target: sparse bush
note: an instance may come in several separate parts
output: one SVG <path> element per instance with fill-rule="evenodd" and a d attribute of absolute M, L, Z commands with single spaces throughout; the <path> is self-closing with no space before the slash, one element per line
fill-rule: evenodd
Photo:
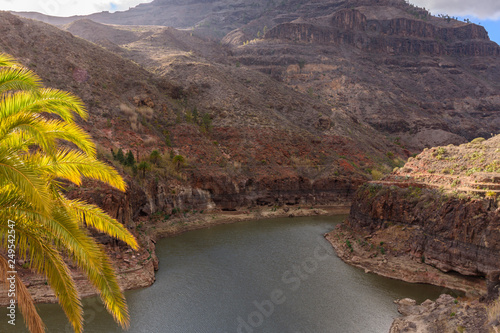
<path fill-rule="evenodd" d="M 493 191 L 490 191 L 486 192 L 485 196 L 489 198 L 496 198 L 497 196 L 497 192 Z"/>
<path fill-rule="evenodd" d="M 159 151 L 157 150 L 153 150 L 151 153 L 149 158 L 151 163 L 155 165 L 156 165 L 160 162 L 161 158 L 161 155 Z"/>
<path fill-rule="evenodd" d="M 201 124 L 201 128 L 202 132 L 210 132 L 212 129 L 212 120 L 211 116 L 207 113 L 204 113 L 202 117 Z"/>
<path fill-rule="evenodd" d="M 351 253 L 352 251 L 353 253 L 353 248 L 351 242 L 349 240 L 345 240 L 347 241 L 345 242 Z"/>
<path fill-rule="evenodd" d="M 479 137 L 474 139 L 470 142 L 473 144 L 479 144 L 483 142 L 484 140 L 485 142 L 485 138 Z"/>
<path fill-rule="evenodd" d="M 168 130 L 166 130 L 163 132 L 165 139 L 165 144 L 169 147 L 171 147 L 172 146 L 170 136 L 170 134 Z"/>
<path fill-rule="evenodd" d="M 142 171 L 143 178 L 145 177 L 145 173 L 146 171 L 151 169 L 151 167 L 149 163 L 145 161 L 143 161 L 137 165 L 137 169 Z"/>
<path fill-rule="evenodd" d="M 372 171 L 371 169 L 371 175 L 373 180 L 378 180 L 382 178 L 383 174 L 381 171 L 373 169 Z"/>

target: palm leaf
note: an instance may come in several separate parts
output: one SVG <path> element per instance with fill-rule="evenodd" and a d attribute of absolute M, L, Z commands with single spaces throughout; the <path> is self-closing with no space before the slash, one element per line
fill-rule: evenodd
<path fill-rule="evenodd" d="M 112 218 L 97 206 L 91 205 L 78 200 L 69 200 L 64 197 L 64 206 L 68 209 L 68 213 L 72 215 L 74 219 L 78 221 L 83 225 L 83 221 L 88 226 L 123 241 L 134 249 L 138 249 L 138 244 L 134 236 L 119 222 Z"/>
<path fill-rule="evenodd" d="M 98 245 L 93 239 L 83 233 L 81 229 L 77 227 L 75 228 L 74 220 L 66 210 L 62 209 L 57 209 L 53 220 L 50 224 L 51 233 L 59 237 L 65 248 L 74 259 L 76 263 L 86 274 L 89 281 L 97 288 L 106 307 L 120 325 L 127 328 L 129 319 L 127 308 L 124 297 L 117 282 L 115 273 L 108 261 L 106 253 Z"/>
<path fill-rule="evenodd" d="M 83 322 L 83 310 L 74 281 L 67 266 L 59 253 L 51 244 L 48 240 L 51 237 L 45 233 L 42 229 L 34 230 L 31 228 L 25 228 L 23 223 L 16 222 L 16 242 L 18 251 L 27 251 L 30 259 L 30 268 L 34 269 L 45 276 L 59 303 L 76 332 L 82 332 Z M 2 225 L 0 225 L 0 233 L 6 234 L 7 229 Z"/>
<path fill-rule="evenodd" d="M 0 53 L 0 67 L 18 67 L 19 65 L 19 63 L 11 56 L 5 53 Z"/>
<path fill-rule="evenodd" d="M 16 286 L 17 303 L 20 309 L 24 319 L 25 323 L 29 330 L 33 333 L 45 333 L 45 326 L 35 307 L 34 302 L 27 288 L 17 275 L 15 282 Z M 7 280 L 7 272 L 11 270 L 8 266 L 8 262 L 4 256 L 0 254 L 0 281 L 5 283 Z"/>
<path fill-rule="evenodd" d="M 42 211 L 46 211 L 50 209 L 51 203 L 46 183 L 34 169 L 29 167 L 10 149 L 3 149 L 0 145 L 0 176 L 4 181 L 8 181 L 18 187 L 20 191 L 24 194 L 25 198 L 30 200 L 36 207 Z"/>
<path fill-rule="evenodd" d="M 116 170 L 112 167 L 87 155 L 83 152 L 67 149 L 60 149 L 55 155 L 55 160 L 39 154 L 30 157 L 34 160 L 35 158 L 40 171 L 51 174 L 59 178 L 66 179 L 78 185 L 82 183 L 82 177 L 98 180 L 114 187 L 121 191 L 126 191 L 126 183 Z"/>
<path fill-rule="evenodd" d="M 3 94 L 8 91 L 19 90 L 29 90 L 36 89 L 41 87 L 41 79 L 33 72 L 29 70 L 22 68 L 11 68 L 4 68 L 0 70 L 0 94 Z"/>

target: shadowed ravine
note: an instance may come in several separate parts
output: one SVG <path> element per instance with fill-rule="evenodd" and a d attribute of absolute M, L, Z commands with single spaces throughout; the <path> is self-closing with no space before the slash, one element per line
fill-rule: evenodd
<path fill-rule="evenodd" d="M 189 232 L 180 236 L 159 241 L 157 247 L 160 264 L 156 283 L 151 287 L 126 293 L 131 315 L 131 332 L 211 333 L 216 332 L 312 332 L 319 333 L 344 332 L 388 332 L 393 319 L 398 316 L 393 299 L 408 297 L 421 301 L 427 298 L 435 299 L 444 289 L 425 285 L 414 285 L 369 274 L 345 264 L 336 256 L 322 235 L 335 227 L 346 216 L 263 220 L 221 226 Z M 85 332 L 122 332 L 96 299 L 85 299 Z M 50 332 L 70 332 L 67 322 L 58 306 L 42 304 L 38 307 Z M 1 332 L 22 332 L 20 319 L 14 330 L 2 320 L 0 327 Z"/>

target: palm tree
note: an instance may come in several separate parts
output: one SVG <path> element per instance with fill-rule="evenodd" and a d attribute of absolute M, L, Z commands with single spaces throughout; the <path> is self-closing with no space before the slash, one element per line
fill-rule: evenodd
<path fill-rule="evenodd" d="M 140 162 L 137 167 L 138 170 L 142 170 L 143 174 L 143 178 L 145 177 L 145 173 L 146 171 L 151 169 L 151 167 L 149 163 L 145 161 Z"/>
<path fill-rule="evenodd" d="M 76 332 L 83 331 L 83 311 L 81 302 L 65 258 L 72 260 L 86 275 L 89 281 L 96 287 L 107 309 L 122 327 L 128 327 L 129 317 L 125 299 L 118 285 L 114 271 L 104 249 L 88 233 L 86 227 L 93 228 L 123 241 L 135 249 L 139 248 L 137 242 L 129 231 L 99 208 L 81 201 L 67 199 L 62 192 L 64 180 L 80 185 L 84 177 L 101 181 L 122 191 L 126 191 L 126 184 L 116 170 L 97 159 L 95 146 L 88 134 L 75 123 L 75 114 L 86 120 L 87 113 L 80 99 L 67 92 L 42 87 L 39 77 L 16 63 L 10 56 L 0 53 L 0 278 L 4 283 L 8 265 L 9 241 L 7 236 L 11 225 L 10 220 L 15 222 L 15 249 L 17 258 L 28 260 L 29 268 L 45 276 L 67 317 Z M 44 332 L 44 325 L 35 308 L 31 297 L 21 280 L 17 277 L 17 302 L 30 332 Z"/>
<path fill-rule="evenodd" d="M 184 166 L 185 160 L 185 158 L 181 155 L 175 155 L 172 160 L 172 161 L 176 167 L 176 168 L 178 171 L 183 164 Z"/>
<path fill-rule="evenodd" d="M 153 150 L 150 155 L 150 158 L 149 158 L 152 164 L 156 165 L 160 162 L 161 158 L 161 155 L 159 151 L 157 150 Z"/>

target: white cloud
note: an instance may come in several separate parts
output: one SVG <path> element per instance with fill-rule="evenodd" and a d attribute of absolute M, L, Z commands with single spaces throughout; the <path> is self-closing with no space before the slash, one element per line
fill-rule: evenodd
<path fill-rule="evenodd" d="M 141 3 L 151 2 L 153 0 L 21 0 L 0 0 L 0 10 L 23 11 L 31 11 L 40 12 L 48 15 L 59 16 L 85 15 L 97 12 L 106 11 L 120 11 L 127 10 L 131 7 L 134 7 Z"/>
<path fill-rule="evenodd" d="M 473 0 L 475 1 L 467 0 L 410 0 L 410 2 L 420 7 L 424 7 L 432 12 L 432 14 L 447 14 L 453 16 L 472 16 L 481 19 L 491 19 L 495 20 L 500 18 L 500 0 Z"/>

